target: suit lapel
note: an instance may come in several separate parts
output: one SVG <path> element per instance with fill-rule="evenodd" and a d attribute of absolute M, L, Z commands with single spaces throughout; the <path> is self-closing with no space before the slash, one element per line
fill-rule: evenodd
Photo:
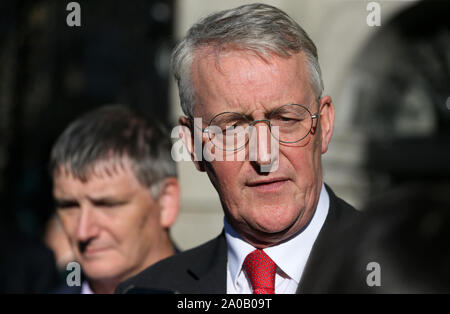
<path fill-rule="evenodd" d="M 330 245 L 334 245 L 334 241 L 338 234 L 350 226 L 358 214 L 354 208 L 336 196 L 332 190 L 326 184 L 325 186 L 328 192 L 330 201 L 328 214 L 323 226 L 313 246 L 302 276 L 297 292 L 298 293 L 318 292 L 317 283 L 315 281 L 318 277 L 323 278 L 325 272 L 333 270 L 329 267 L 329 264 L 335 262 L 329 260 L 329 256 L 326 257 L 327 261 L 324 261 L 325 257 L 324 255 L 329 251 Z"/>

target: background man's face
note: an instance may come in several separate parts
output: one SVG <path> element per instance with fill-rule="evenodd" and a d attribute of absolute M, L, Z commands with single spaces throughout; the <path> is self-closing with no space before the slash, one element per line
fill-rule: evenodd
<path fill-rule="evenodd" d="M 156 261 L 154 256 L 157 251 L 164 230 L 160 223 L 160 209 L 158 204 L 152 197 L 148 188 L 141 185 L 136 178 L 130 167 L 128 162 L 124 162 L 124 167 L 117 166 L 113 171 L 110 163 L 105 165 L 109 168 L 109 175 L 100 165 L 96 169 L 96 174 L 91 175 L 85 183 L 62 171 L 54 177 L 54 196 L 57 203 L 57 211 L 75 254 L 85 273 L 90 279 L 99 280 L 123 279 L 138 272 Z"/>
<path fill-rule="evenodd" d="M 234 227 L 253 244 L 263 246 L 275 243 L 294 234 L 309 220 L 318 201 L 322 182 L 321 161 L 321 154 L 326 151 L 331 136 L 328 132 L 323 142 L 321 130 L 318 128 L 299 143 L 287 145 L 280 143 L 279 164 L 276 172 L 260 173 L 258 162 L 242 161 L 215 161 L 205 164 L 205 169 L 219 194 L 227 217 Z M 197 101 L 194 111 L 194 117 L 202 117 L 205 125 L 217 113 L 228 111 L 238 112 L 256 119 L 266 119 L 265 115 L 273 109 L 286 104 L 302 104 L 308 107 L 312 113 L 316 113 L 318 109 L 309 81 L 309 77 L 303 55 L 299 53 L 289 58 L 271 57 L 267 62 L 256 56 L 237 51 L 222 53 L 217 60 L 215 55 L 199 52 L 192 66 L 192 77 L 196 92 Z M 324 106 L 327 129 L 331 128 L 329 110 L 329 106 Z"/>

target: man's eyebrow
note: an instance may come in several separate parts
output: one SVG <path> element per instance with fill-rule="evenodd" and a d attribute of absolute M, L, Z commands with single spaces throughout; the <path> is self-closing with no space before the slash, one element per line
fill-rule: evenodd
<path fill-rule="evenodd" d="M 264 116 L 267 118 L 271 116 L 271 115 L 282 107 L 283 107 L 288 104 L 293 104 L 292 102 L 290 103 L 284 104 L 271 109 L 266 111 L 264 111 Z M 244 116 L 248 119 L 250 120 L 254 120 L 254 119 L 250 113 L 238 112 L 236 110 L 236 113 L 238 113 Z"/>
<path fill-rule="evenodd" d="M 59 207 L 70 206 L 77 206 L 79 202 L 74 199 L 57 197 L 54 197 L 54 202 L 55 206 Z"/>
<path fill-rule="evenodd" d="M 110 196 L 104 196 L 102 197 L 88 197 L 89 201 L 93 204 L 99 205 L 106 204 L 123 204 L 127 202 L 127 201 L 124 197 Z"/>

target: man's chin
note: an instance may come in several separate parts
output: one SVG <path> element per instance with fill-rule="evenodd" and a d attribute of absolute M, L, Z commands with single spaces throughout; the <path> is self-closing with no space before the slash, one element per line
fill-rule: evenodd
<path fill-rule="evenodd" d="M 92 254 L 81 254 L 79 260 L 80 265 L 81 263 L 82 271 L 90 278 L 95 278 L 93 277 L 104 278 L 113 277 L 120 273 L 120 269 L 123 268 L 120 264 L 122 264 L 120 261 L 119 256 L 117 256 L 113 250 L 105 250 Z"/>
<path fill-rule="evenodd" d="M 107 280 L 111 280 L 115 278 L 119 278 L 123 272 L 122 268 L 118 265 L 112 265 L 110 260 L 109 263 L 102 262 L 102 263 L 98 262 L 94 264 L 95 263 L 87 263 L 83 266 L 82 264 L 82 269 L 86 276 L 91 280 L 103 281 Z"/>
<path fill-rule="evenodd" d="M 296 233 L 294 229 L 296 222 L 296 220 L 292 221 L 289 221 L 281 224 L 272 222 L 260 223 L 252 227 L 247 237 L 249 242 L 251 242 L 254 246 L 259 247 L 266 247 L 285 240 Z"/>
<path fill-rule="evenodd" d="M 297 210 L 292 207 L 287 206 L 282 208 L 278 203 L 271 206 L 269 204 L 261 205 L 260 210 L 255 211 L 255 213 L 252 226 L 256 229 L 269 234 L 275 234 L 284 232 L 289 229 L 294 225 L 295 225 L 301 215 Z"/>

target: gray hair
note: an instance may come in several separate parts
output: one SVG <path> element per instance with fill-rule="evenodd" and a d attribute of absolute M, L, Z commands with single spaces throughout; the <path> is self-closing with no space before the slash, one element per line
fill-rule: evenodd
<path fill-rule="evenodd" d="M 106 169 L 115 171 L 117 166 L 123 167 L 124 157 L 130 162 L 131 169 L 137 179 L 144 187 L 148 187 L 155 198 L 159 195 L 160 186 L 163 179 L 177 176 L 176 165 L 171 156 L 171 148 L 172 144 L 169 135 L 163 127 L 126 107 L 117 105 L 103 107 L 89 112 L 71 123 L 60 136 L 55 143 L 51 152 L 49 170 L 52 177 L 59 174 L 62 169 L 76 178 L 85 181 L 93 173 L 95 166 L 102 162 L 112 162 L 114 169 Z"/>
<path fill-rule="evenodd" d="M 284 12 L 275 7 L 263 4 L 251 4 L 241 6 L 230 10 L 226 10 L 214 13 L 202 19 L 191 27 L 183 40 L 174 48 L 171 61 L 173 72 L 178 84 L 180 100 L 183 111 L 188 117 L 193 117 L 193 107 L 195 103 L 195 91 L 191 79 L 191 69 L 195 54 L 200 48 L 212 47 L 218 51 L 223 47 L 234 46 L 240 49 L 250 50 L 261 56 L 266 56 L 272 54 L 282 57 L 289 57 L 293 54 L 303 52 L 307 61 L 310 78 L 310 83 L 314 93 L 317 98 L 321 97 L 324 88 L 318 58 L 316 46 L 303 29 L 290 17 Z"/>

